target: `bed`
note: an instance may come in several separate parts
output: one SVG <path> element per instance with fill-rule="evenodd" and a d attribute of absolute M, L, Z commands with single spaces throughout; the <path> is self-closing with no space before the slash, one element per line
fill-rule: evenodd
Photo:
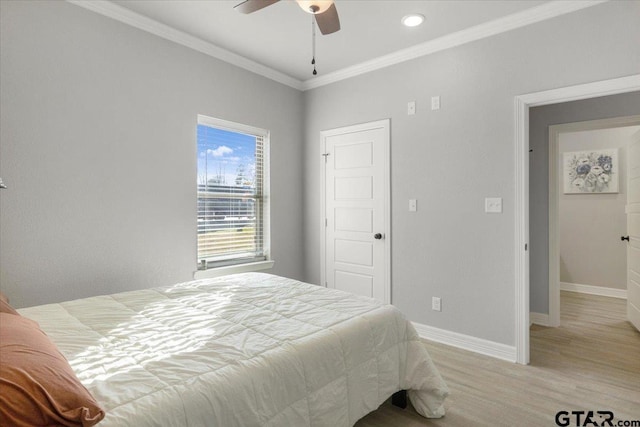
<path fill-rule="evenodd" d="M 63 354 L 80 381 L 105 412 L 98 426 L 223 426 L 350 426 L 400 390 L 405 390 L 415 409 L 424 417 L 442 417 L 448 390 L 413 327 L 396 308 L 371 299 L 263 273 L 245 273 L 212 279 L 198 280 L 170 286 L 95 297 L 17 310 L 21 316 L 34 320 Z"/>

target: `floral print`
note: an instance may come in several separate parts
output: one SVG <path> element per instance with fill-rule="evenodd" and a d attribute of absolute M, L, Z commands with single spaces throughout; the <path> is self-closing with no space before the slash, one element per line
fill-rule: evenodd
<path fill-rule="evenodd" d="M 564 163 L 565 179 L 568 184 L 565 188 L 565 193 L 596 193 L 617 192 L 617 188 L 611 188 L 614 176 L 617 171 L 614 170 L 614 157 L 618 157 L 610 150 L 604 151 L 580 152 L 572 152 L 564 153 Z"/>

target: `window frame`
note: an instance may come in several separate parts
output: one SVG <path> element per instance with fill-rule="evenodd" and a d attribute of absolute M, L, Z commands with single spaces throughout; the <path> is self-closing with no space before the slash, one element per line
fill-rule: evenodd
<path fill-rule="evenodd" d="M 256 217 L 256 222 L 261 221 L 261 228 L 256 223 L 256 229 L 261 229 L 262 235 L 262 249 L 263 256 L 250 258 L 232 258 L 223 260 L 207 261 L 204 269 L 198 259 L 198 237 L 197 224 L 198 214 L 196 210 L 196 270 L 193 278 L 211 277 L 238 272 L 255 271 L 270 268 L 275 264 L 271 259 L 270 234 L 270 131 L 265 129 L 199 114 L 197 114 L 197 125 L 202 125 L 234 133 L 239 133 L 262 138 L 262 191 L 255 197 L 256 201 L 260 200 L 260 206 L 256 208 L 261 212 Z M 196 184 L 196 206 L 199 198 L 198 193 L 198 184 Z M 199 171 L 196 163 L 196 183 Z M 197 150 L 197 130 L 196 132 L 196 152 Z M 259 170 L 258 165 L 255 170 Z"/>

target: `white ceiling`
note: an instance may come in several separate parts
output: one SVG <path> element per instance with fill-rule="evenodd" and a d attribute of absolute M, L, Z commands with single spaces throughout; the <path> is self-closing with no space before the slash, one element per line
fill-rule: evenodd
<path fill-rule="evenodd" d="M 308 89 L 366 71 L 490 35 L 597 4 L 604 0 L 559 1 L 525 0 L 335 0 L 341 23 L 341 30 L 326 36 L 317 31 L 316 55 L 318 75 L 312 76 L 311 15 L 307 14 L 292 0 L 283 0 L 249 15 L 241 14 L 232 7 L 242 0 L 96 0 L 92 1 L 66 0 L 72 3 L 95 11 L 251 70 L 299 89 Z M 421 13 L 427 18 L 420 27 L 408 28 L 401 25 L 401 18 L 410 13 Z"/>

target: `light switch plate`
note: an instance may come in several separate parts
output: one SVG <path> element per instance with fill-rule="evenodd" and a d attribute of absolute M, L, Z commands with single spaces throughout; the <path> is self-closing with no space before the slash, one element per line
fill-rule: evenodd
<path fill-rule="evenodd" d="M 502 213 L 502 198 L 485 198 L 485 212 L 488 213 Z"/>
<path fill-rule="evenodd" d="M 410 115 L 415 115 L 416 113 L 416 102 L 414 101 L 409 101 L 407 105 L 407 114 Z"/>
<path fill-rule="evenodd" d="M 409 202 L 409 211 L 412 212 L 416 212 L 417 210 L 417 200 L 415 199 L 410 199 Z"/>

